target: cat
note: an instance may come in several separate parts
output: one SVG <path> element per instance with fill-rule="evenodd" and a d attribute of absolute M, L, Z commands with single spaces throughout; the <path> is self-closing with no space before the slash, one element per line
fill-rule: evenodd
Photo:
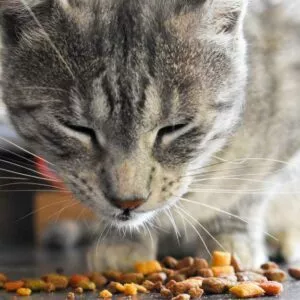
<path fill-rule="evenodd" d="M 78 200 L 90 207 L 100 219 L 93 227 L 96 239 L 87 256 L 90 268 L 94 270 L 130 268 L 136 260 L 153 259 L 158 256 L 171 255 L 178 257 L 185 255 L 209 256 L 214 249 L 223 249 L 237 254 L 247 268 L 257 266 L 266 260 L 268 252 L 264 237 L 269 237 L 289 262 L 299 259 L 296 249 L 299 245 L 297 214 L 297 181 L 299 177 L 300 121 L 299 87 L 300 71 L 299 2 L 287 1 L 205 0 L 13 0 L 3 0 L 0 5 L 4 48 L 2 57 L 3 75 L 3 98 L 8 108 L 11 120 L 18 132 L 35 152 L 46 159 Z M 78 237 L 81 229 L 69 223 L 64 227 L 55 227 L 50 236 L 59 237 L 59 242 L 69 244 L 74 242 L 74 231 Z"/>

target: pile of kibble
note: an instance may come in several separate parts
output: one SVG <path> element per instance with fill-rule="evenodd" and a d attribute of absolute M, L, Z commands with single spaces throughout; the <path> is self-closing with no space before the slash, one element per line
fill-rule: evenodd
<path fill-rule="evenodd" d="M 192 298 L 200 298 L 205 294 L 225 294 L 229 293 L 239 298 L 247 298 L 263 296 L 273 296 L 280 295 L 283 290 L 282 282 L 287 279 L 287 275 L 275 262 L 269 262 L 262 265 L 260 269 L 256 270 L 245 270 L 237 258 L 229 253 L 217 251 L 213 253 L 211 267 L 205 259 L 189 257 L 179 260 L 172 257 L 167 257 L 160 262 L 156 261 L 137 262 L 135 266 L 135 272 L 129 273 L 124 273 L 116 271 L 109 271 L 101 273 L 76 274 L 69 277 L 60 273 L 49 274 L 37 279 L 24 279 L 16 281 L 9 281 L 5 274 L 0 274 L 0 287 L 5 289 L 8 292 L 14 292 L 21 296 L 29 296 L 31 293 L 44 291 L 50 293 L 64 290 L 69 291 L 65 299 L 75 299 L 76 294 L 80 295 L 86 292 L 97 292 L 99 298 L 110 298 L 115 294 L 122 294 L 126 296 L 132 296 L 141 293 L 160 293 L 162 297 L 174 300 L 188 300 Z M 300 268 L 289 268 L 289 274 L 294 278 L 300 280 Z"/>

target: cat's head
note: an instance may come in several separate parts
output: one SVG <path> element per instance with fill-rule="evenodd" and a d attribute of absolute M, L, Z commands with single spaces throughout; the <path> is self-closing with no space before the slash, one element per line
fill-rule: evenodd
<path fill-rule="evenodd" d="M 90 206 L 107 221 L 118 225 L 139 224 L 175 202 L 177 198 L 187 191 L 190 171 L 204 165 L 213 153 L 223 146 L 238 124 L 243 105 L 247 70 L 245 60 L 246 53 L 243 32 L 243 20 L 246 4 L 244 0 L 32 0 L 1 0 L 4 49 L 3 60 L 4 85 L 3 96 L 9 109 L 12 121 L 20 134 L 39 154 L 55 164 L 55 169 L 79 200 Z"/>

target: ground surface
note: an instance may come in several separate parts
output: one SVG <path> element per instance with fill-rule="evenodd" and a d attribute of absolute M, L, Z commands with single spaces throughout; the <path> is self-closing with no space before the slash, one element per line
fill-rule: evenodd
<path fill-rule="evenodd" d="M 26 249 L 18 247 L 4 249 L 1 246 L 0 251 L 0 272 L 3 272 L 7 274 L 13 279 L 18 279 L 24 277 L 38 277 L 46 273 L 55 271 L 55 269 L 59 267 L 63 268 L 66 274 L 85 272 L 86 268 L 84 252 L 81 250 L 72 251 L 64 253 L 59 252 L 47 252 L 39 250 Z M 300 281 L 298 282 L 291 280 L 285 284 L 285 290 L 281 297 L 272 298 L 268 297 L 258 299 L 266 299 L 270 300 L 274 299 L 279 300 L 300 300 Z M 10 295 L 0 291 L 0 300 L 9 299 L 17 300 L 18 299 L 36 300 L 40 299 L 47 300 L 66 300 L 66 291 L 60 294 L 56 293 L 52 295 L 44 294 L 36 294 L 31 297 L 23 298 L 14 298 L 14 294 Z M 201 299 L 214 300 L 233 299 L 229 296 L 222 295 L 220 296 L 210 296 L 204 297 Z M 159 295 L 148 295 L 138 298 L 141 300 L 151 300 L 160 299 Z M 81 300 L 88 299 L 97 299 L 97 293 L 79 297 L 77 298 Z M 123 297 L 116 297 L 116 299 L 121 300 Z"/>

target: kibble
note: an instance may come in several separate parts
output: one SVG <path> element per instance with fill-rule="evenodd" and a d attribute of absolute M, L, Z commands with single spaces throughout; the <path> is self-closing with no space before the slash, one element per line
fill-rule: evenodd
<path fill-rule="evenodd" d="M 99 295 L 100 298 L 104 298 L 104 299 L 108 298 L 112 298 L 112 293 L 111 292 L 107 290 L 104 290 L 100 292 Z"/>
<path fill-rule="evenodd" d="M 135 283 L 139 284 L 143 282 L 144 280 L 144 275 L 141 273 L 127 273 L 120 275 L 119 280 L 116 281 L 120 281 L 122 283 Z"/>
<path fill-rule="evenodd" d="M 162 262 L 162 263 L 166 268 L 175 269 L 176 269 L 178 264 L 178 260 L 170 256 L 165 257 Z"/>
<path fill-rule="evenodd" d="M 230 289 L 230 293 L 240 298 L 250 298 L 255 297 L 264 296 L 265 292 L 261 287 L 256 284 L 252 283 L 248 282 L 250 283 L 242 283 Z"/>
<path fill-rule="evenodd" d="M 69 292 L 67 296 L 67 300 L 75 300 L 76 298 L 75 299 L 75 294 L 73 292 Z"/>
<path fill-rule="evenodd" d="M 295 279 L 298 280 L 300 280 L 300 268 L 289 268 L 288 271 L 289 275 Z"/>
<path fill-rule="evenodd" d="M 204 291 L 204 290 L 199 287 L 194 287 L 190 289 L 189 289 L 188 293 L 191 297 L 192 298 L 199 298 L 203 295 Z"/>
<path fill-rule="evenodd" d="M 276 296 L 281 294 L 283 290 L 283 285 L 281 283 L 272 281 L 267 281 L 269 282 L 264 282 L 258 285 L 266 292 L 264 293 L 268 296 Z"/>
<path fill-rule="evenodd" d="M 264 272 L 264 274 L 268 280 L 272 281 L 283 282 L 287 279 L 287 275 L 283 270 L 272 268 L 274 269 L 270 269 Z"/>
<path fill-rule="evenodd" d="M 158 261 L 154 260 L 153 261 L 139 262 L 138 261 L 135 265 L 135 269 L 137 273 L 141 273 L 145 275 L 151 274 L 154 273 L 160 272 L 162 271 L 162 267 L 160 263 Z"/>
<path fill-rule="evenodd" d="M 164 288 L 162 288 L 160 292 L 160 293 L 162 297 L 166 297 L 167 298 L 172 297 L 172 293 L 170 289 Z"/>
<path fill-rule="evenodd" d="M 9 281 L 4 284 L 4 287 L 7 292 L 14 292 L 21 288 L 23 288 L 25 284 L 24 281 L 20 281 L 20 280 L 18 281 Z"/>
<path fill-rule="evenodd" d="M 230 266 L 231 262 L 231 254 L 226 252 L 215 251 L 214 253 L 213 251 L 212 262 L 212 266 L 215 267 L 223 267 Z"/>
<path fill-rule="evenodd" d="M 179 295 L 178 295 L 172 298 L 172 300 L 190 300 L 191 296 L 188 294 L 181 294 Z"/>
<path fill-rule="evenodd" d="M 20 296 L 30 296 L 32 292 L 32 290 L 28 288 L 19 288 L 17 291 L 17 295 Z"/>
<path fill-rule="evenodd" d="M 78 287 L 73 291 L 77 294 L 83 294 L 84 291 L 82 287 Z"/>
<path fill-rule="evenodd" d="M 234 268 L 231 266 L 214 266 L 211 268 L 215 277 L 218 277 L 228 275 L 234 275 L 235 273 Z"/>
<path fill-rule="evenodd" d="M 136 288 L 135 284 L 125 284 L 124 287 L 124 293 L 126 296 L 130 296 L 137 295 L 137 286 Z"/>

